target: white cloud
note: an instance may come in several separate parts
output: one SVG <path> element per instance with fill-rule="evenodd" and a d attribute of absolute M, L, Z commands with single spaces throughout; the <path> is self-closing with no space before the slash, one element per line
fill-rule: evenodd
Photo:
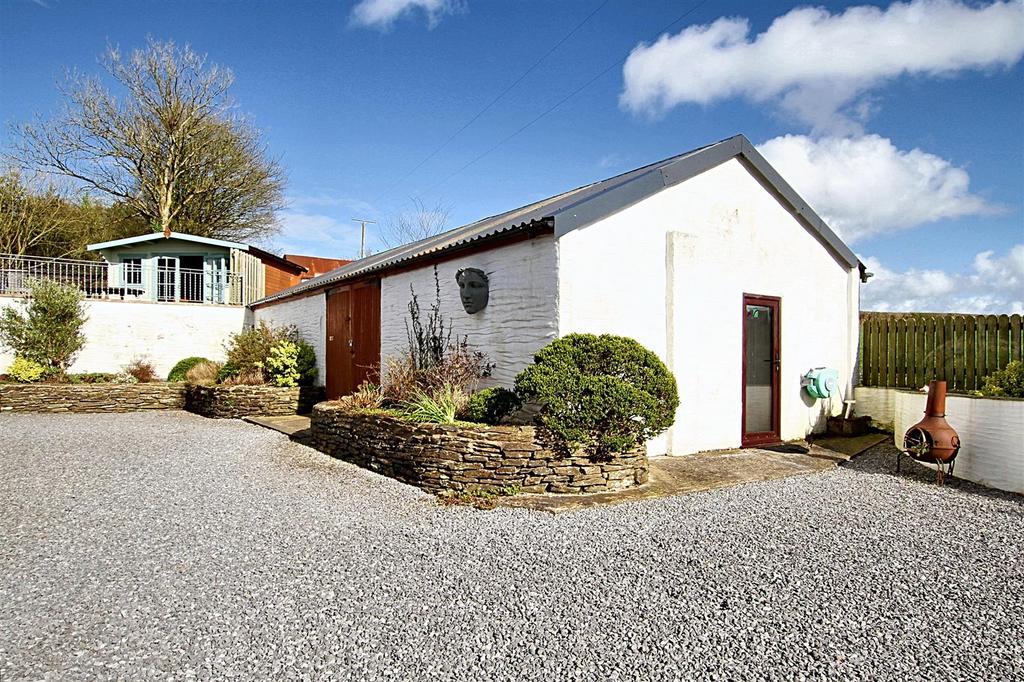
<path fill-rule="evenodd" d="M 906 151 L 898 149 L 889 139 L 874 134 L 848 138 L 828 137 L 816 139 L 801 135 L 786 135 L 766 141 L 757 148 L 781 174 L 846 241 L 852 242 L 880 233 L 906 229 L 942 219 L 995 213 L 999 209 L 969 191 L 969 173 L 938 156 L 916 149 Z"/>
<path fill-rule="evenodd" d="M 351 12 L 351 23 L 356 26 L 388 30 L 394 22 L 403 16 L 421 10 L 426 16 L 429 29 L 435 27 L 443 16 L 461 11 L 465 8 L 465 3 L 461 0 L 360 0 Z"/>
<path fill-rule="evenodd" d="M 937 270 L 910 270 L 898 272 L 886 268 L 877 258 L 870 257 L 863 259 L 867 269 L 875 274 L 862 289 L 862 309 L 881 311 L 951 312 L 997 314 L 1024 313 L 1024 244 L 1016 244 L 1006 255 L 996 256 L 994 251 L 986 251 L 976 254 L 970 272 L 952 274 Z"/>
<path fill-rule="evenodd" d="M 1024 5 L 1018 0 L 981 5 L 944 0 L 914 0 L 908 3 L 894 3 L 884 10 L 873 6 L 853 6 L 836 15 L 818 7 L 797 8 L 774 20 L 768 30 L 751 38 L 749 20 L 725 16 L 707 25 L 692 25 L 675 35 L 662 35 L 654 44 L 637 44 L 624 65 L 624 88 L 619 101 L 628 110 L 656 115 L 683 103 L 707 104 L 727 98 L 742 97 L 755 102 L 773 102 L 819 131 L 850 133 L 860 131 L 860 124 L 878 104 L 865 94 L 899 75 L 945 76 L 962 70 L 1014 65 L 1024 54 Z"/>

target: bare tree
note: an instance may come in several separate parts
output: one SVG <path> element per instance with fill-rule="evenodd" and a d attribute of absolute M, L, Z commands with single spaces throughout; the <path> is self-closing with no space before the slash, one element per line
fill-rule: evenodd
<path fill-rule="evenodd" d="M 62 90 L 66 105 L 59 116 L 19 127 L 14 155 L 22 165 L 73 179 L 129 207 L 156 229 L 187 231 L 199 235 L 242 240 L 259 239 L 277 231 L 275 211 L 282 206 L 284 178 L 278 163 L 268 157 L 255 128 L 234 113 L 228 92 L 234 78 L 230 70 L 209 64 L 190 48 L 150 39 L 146 47 L 124 58 L 116 48 L 109 48 L 101 61 L 107 73 L 125 92 L 117 97 L 96 79 L 71 74 Z"/>
<path fill-rule="evenodd" d="M 441 233 L 445 231 L 450 217 L 451 206 L 438 201 L 433 207 L 429 207 L 422 199 L 415 197 L 411 199 L 414 207 L 413 211 L 401 213 L 385 222 L 381 234 L 381 239 L 390 249 L 407 243 L 421 240 Z"/>

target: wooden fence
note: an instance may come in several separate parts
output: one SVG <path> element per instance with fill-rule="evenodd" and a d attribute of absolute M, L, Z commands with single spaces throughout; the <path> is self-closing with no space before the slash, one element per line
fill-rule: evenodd
<path fill-rule="evenodd" d="M 861 385 L 868 386 L 920 388 L 932 380 L 947 380 L 949 390 L 963 392 L 977 390 L 983 385 L 985 377 L 1005 367 L 1010 361 L 1021 360 L 1024 353 L 1021 315 L 967 315 L 959 314 L 862 312 L 861 316 L 860 353 Z"/>

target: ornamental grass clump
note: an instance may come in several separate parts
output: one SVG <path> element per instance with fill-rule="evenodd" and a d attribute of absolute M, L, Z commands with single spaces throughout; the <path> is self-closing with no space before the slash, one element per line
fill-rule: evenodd
<path fill-rule="evenodd" d="M 517 376 L 515 382 L 516 393 L 524 400 L 541 404 L 540 423 L 570 448 L 583 450 L 597 456 L 608 456 L 617 452 L 627 452 L 672 426 L 679 401 L 675 379 L 658 357 L 633 339 L 610 335 L 572 334 L 554 341 L 536 354 L 534 363 Z"/>
<path fill-rule="evenodd" d="M 167 382 L 182 382 L 186 380 L 186 376 L 189 370 L 198 365 L 205 362 L 211 362 L 207 359 L 202 357 L 192 356 L 181 360 L 176 363 L 168 375 Z"/>
<path fill-rule="evenodd" d="M 407 418 L 413 421 L 429 423 L 448 424 L 455 422 L 468 402 L 468 397 L 461 388 L 451 385 L 446 385 L 429 392 L 417 391 L 412 398 L 401 404 L 399 408 L 401 413 Z"/>
<path fill-rule="evenodd" d="M 217 363 L 209 361 L 204 361 L 190 368 L 186 373 L 186 381 L 192 384 L 201 385 L 211 385 L 217 382 L 218 376 L 221 369 L 221 365 Z"/>

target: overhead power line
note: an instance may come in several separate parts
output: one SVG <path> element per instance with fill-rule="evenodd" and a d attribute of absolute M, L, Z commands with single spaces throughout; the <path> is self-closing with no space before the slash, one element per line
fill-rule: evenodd
<path fill-rule="evenodd" d="M 607 5 L 610 0 L 605 0 L 577 24 L 517 78 L 490 101 L 471 118 L 407 172 L 387 188 L 381 195 L 385 196 L 420 169 L 459 136 L 535 70 L 551 55 L 602 9 Z"/>
<path fill-rule="evenodd" d="M 544 118 L 612 70 L 624 64 L 632 50 L 624 55 L 624 56 L 601 71 L 577 88 L 513 132 L 462 166 L 439 181 L 428 187 L 428 191 L 444 184 L 484 158 Z M 657 31 L 658 34 L 666 32 L 706 4 L 710 0 L 700 0 L 688 10 Z"/>

